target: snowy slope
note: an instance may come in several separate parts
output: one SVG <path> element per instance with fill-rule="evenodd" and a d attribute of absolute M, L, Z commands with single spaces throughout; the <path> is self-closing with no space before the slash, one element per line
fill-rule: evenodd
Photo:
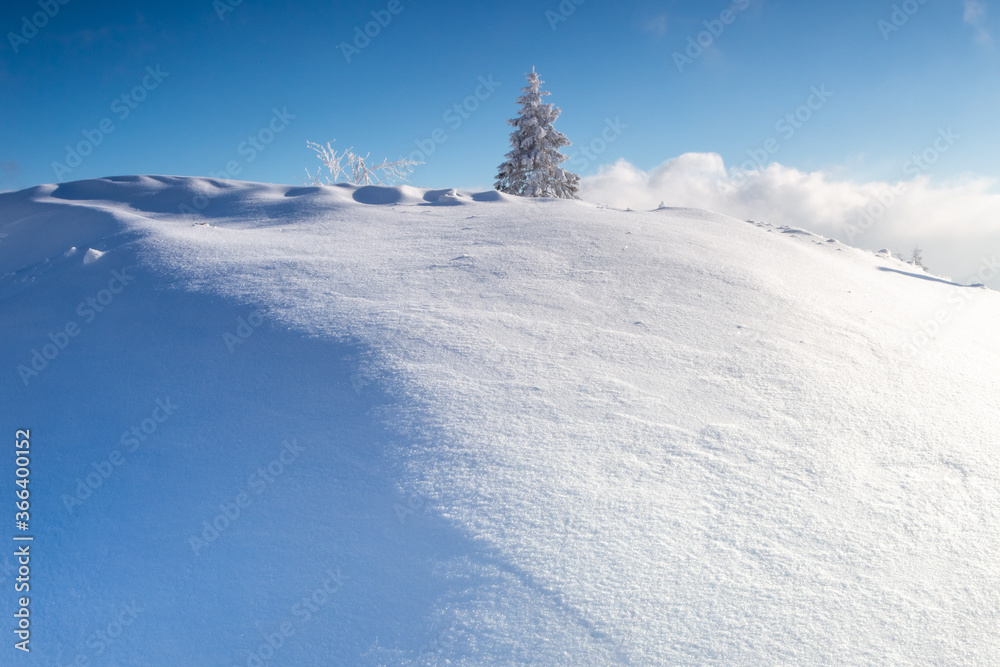
<path fill-rule="evenodd" d="M 33 429 L 35 664 L 196 665 L 605 664 L 996 664 L 1000 659 L 1000 535 L 996 396 L 1000 395 L 1000 299 L 989 289 L 957 286 L 893 260 L 805 233 L 688 209 L 624 212 L 573 202 L 410 188 L 294 187 L 188 178 L 142 176 L 84 181 L 0 195 L 0 296 L 4 430 Z M 17 369 L 66 342 L 35 376 Z M 13 489 L 13 457 L 3 457 L 1 489 Z"/>

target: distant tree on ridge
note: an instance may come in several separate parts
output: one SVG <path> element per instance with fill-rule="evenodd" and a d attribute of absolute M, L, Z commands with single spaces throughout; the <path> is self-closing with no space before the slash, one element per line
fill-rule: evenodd
<path fill-rule="evenodd" d="M 565 135 L 554 129 L 553 125 L 561 113 L 561 109 L 542 101 L 542 97 L 551 93 L 539 90 L 542 82 L 533 68 L 527 76 L 528 84 L 517 101 L 522 106 L 518 116 L 507 121 L 509 125 L 515 128 L 510 137 L 512 149 L 506 156 L 507 160 L 500 165 L 495 186 L 497 190 L 510 194 L 529 197 L 552 197 L 576 199 L 579 186 L 579 176 L 558 166 L 568 158 L 560 152 L 560 148 L 571 144 Z"/>

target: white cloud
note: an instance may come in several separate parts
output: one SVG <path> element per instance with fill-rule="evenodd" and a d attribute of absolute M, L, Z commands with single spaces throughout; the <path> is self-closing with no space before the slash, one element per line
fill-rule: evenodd
<path fill-rule="evenodd" d="M 992 39 L 990 34 L 986 29 L 983 24 L 986 18 L 987 10 L 986 4 L 981 0 L 964 0 L 964 14 L 963 16 L 965 23 L 974 27 L 976 31 L 976 40 L 985 45 L 991 43 Z"/>
<path fill-rule="evenodd" d="M 933 183 L 925 174 L 907 181 L 859 183 L 838 179 L 825 172 L 806 172 L 774 163 L 757 172 L 729 172 L 720 156 L 713 153 L 689 153 L 670 160 L 646 172 L 623 160 L 601 168 L 598 174 L 582 179 L 581 195 L 584 200 L 620 208 L 653 209 L 662 201 L 667 205 L 708 209 L 740 218 L 801 227 L 857 246 L 875 250 L 884 247 L 908 253 L 916 243 L 924 249 L 925 263 L 934 271 L 962 280 L 978 268 L 982 257 L 1000 253 L 1000 196 L 992 179 L 972 177 L 949 183 Z"/>
<path fill-rule="evenodd" d="M 964 5 L 964 19 L 966 23 L 973 24 L 979 23 L 986 16 L 986 5 L 980 0 L 965 0 Z"/>

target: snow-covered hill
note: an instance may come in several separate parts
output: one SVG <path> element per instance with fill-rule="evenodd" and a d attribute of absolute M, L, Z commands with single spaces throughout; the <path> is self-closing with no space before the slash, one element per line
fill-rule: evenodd
<path fill-rule="evenodd" d="M 12 450 L 14 429 L 32 429 L 32 662 L 41 665 L 477 665 L 996 664 L 1000 659 L 1000 487 L 996 398 L 1000 393 L 1000 299 L 990 289 L 958 286 L 899 262 L 806 233 L 684 208 L 625 213 L 576 202 L 409 188 L 296 187 L 144 175 L 84 181 L 0 195 L 0 292 L 3 428 Z M 13 555 L 0 562 L 6 608 L 13 608 Z M 0 489 L 13 502 L 14 455 L 2 457 Z"/>

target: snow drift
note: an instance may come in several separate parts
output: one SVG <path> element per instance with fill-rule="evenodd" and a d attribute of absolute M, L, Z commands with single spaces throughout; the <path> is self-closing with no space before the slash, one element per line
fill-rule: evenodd
<path fill-rule="evenodd" d="M 37 664 L 305 665 L 488 664 L 994 664 L 1000 659 L 997 411 L 1000 303 L 993 291 L 933 277 L 897 260 L 847 247 L 799 229 L 741 221 L 694 209 L 619 212 L 578 202 L 404 187 L 292 187 L 191 178 L 136 176 L 51 185 L 0 195 L 0 310 L 2 318 L 4 429 L 31 428 L 33 444 L 33 647 Z M 14 457 L 7 456 L 0 471 L 11 490 Z M 6 591 L 14 576 L 9 556 L 0 569 Z"/>

